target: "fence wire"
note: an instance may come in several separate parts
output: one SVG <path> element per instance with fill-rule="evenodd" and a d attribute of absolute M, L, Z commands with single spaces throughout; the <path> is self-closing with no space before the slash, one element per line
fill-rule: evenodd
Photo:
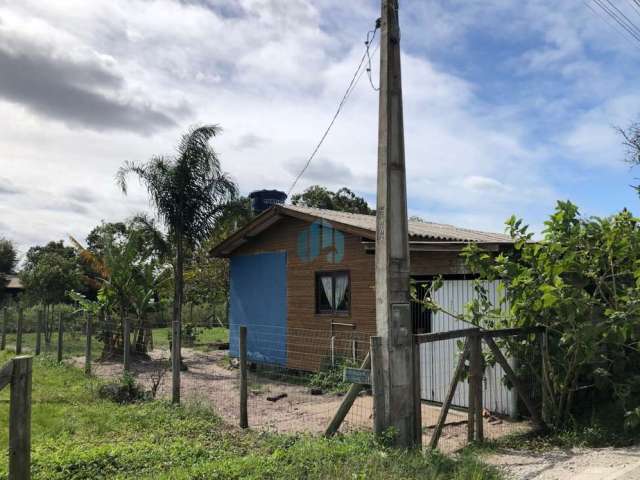
<path fill-rule="evenodd" d="M 285 433 L 323 433 L 338 409 L 350 384 L 343 380 L 344 367 L 360 367 L 369 351 L 370 335 L 345 327 L 326 326 L 313 329 L 253 325 L 247 327 L 248 387 L 247 406 L 249 427 L 258 430 Z M 171 399 L 171 308 L 145 316 L 93 315 L 62 308 L 46 312 L 36 309 L 5 308 L 0 314 L 0 332 L 6 349 L 34 355 L 39 347 L 40 355 L 83 369 L 96 379 L 97 394 L 117 397 L 124 394 L 118 386 L 133 381 L 141 398 Z M 238 327 L 228 329 L 212 314 L 194 309 L 183 317 L 182 344 L 181 399 L 186 402 L 197 402 L 209 406 L 226 422 L 236 425 L 240 423 L 240 383 Z M 484 438 L 494 439 L 532 429 L 528 412 L 501 367 L 497 365 L 483 341 L 482 408 Z M 428 446 L 460 356 L 461 340 L 443 340 L 419 345 L 423 445 Z M 534 337 L 515 337 L 496 340 L 537 409 L 541 403 L 539 390 L 540 352 Z M 469 365 L 468 359 L 446 418 L 438 448 L 447 453 L 467 445 L 469 385 L 467 380 Z M 369 387 L 363 390 L 354 403 L 341 427 L 341 431 L 371 430 L 373 423 L 373 401 Z M 125 379 L 124 362 L 124 319 L 130 323 L 130 369 Z"/>
<path fill-rule="evenodd" d="M 300 329 L 257 325 L 248 328 L 248 396 L 247 403 L 250 428 L 267 431 L 318 434 L 324 432 L 351 384 L 344 381 L 343 372 L 345 366 L 360 367 L 369 350 L 369 336 L 348 328 Z M 106 386 L 99 387 L 108 395 L 123 395 L 118 386 L 129 380 L 124 380 L 124 319 L 130 323 L 130 366 L 127 375 L 136 382 L 140 393 L 146 398 L 171 399 L 171 318 L 170 309 L 140 318 L 130 315 L 122 318 L 118 315 L 93 315 L 71 310 L 44 312 L 39 309 L 4 309 L 0 320 L 6 318 L 4 337 L 7 349 L 35 355 L 38 335 L 40 340 L 39 354 L 89 372 Z M 238 426 L 240 414 L 240 374 L 238 358 L 238 330 L 223 328 L 213 315 L 192 315 L 187 311 L 182 330 L 181 399 L 186 402 L 198 402 L 209 406 L 225 421 Z M 341 431 L 372 430 L 372 409 L 371 390 L 366 388 L 357 399 L 342 425 Z"/>

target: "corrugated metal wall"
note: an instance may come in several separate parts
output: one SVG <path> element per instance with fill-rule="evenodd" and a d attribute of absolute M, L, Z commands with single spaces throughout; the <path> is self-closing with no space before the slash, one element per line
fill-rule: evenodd
<path fill-rule="evenodd" d="M 443 402 L 459 357 L 461 340 L 447 340 L 422 344 L 420 348 L 422 380 L 421 385 L 422 398 L 429 401 Z M 504 375 L 502 368 L 498 365 L 486 368 L 483 382 L 483 406 L 492 412 L 514 416 L 516 413 L 516 392 L 507 388 L 502 382 Z M 466 305 L 476 297 L 472 280 L 445 280 L 443 286 L 435 294 L 435 302 L 450 313 L 457 315 L 464 314 Z M 432 315 L 431 326 L 432 333 L 469 328 L 474 326 L 441 311 Z M 465 381 L 458 384 L 453 404 L 462 407 L 468 407 L 468 383 Z M 491 302 L 496 306 L 499 301 L 498 282 L 487 282 L 487 288 Z"/>

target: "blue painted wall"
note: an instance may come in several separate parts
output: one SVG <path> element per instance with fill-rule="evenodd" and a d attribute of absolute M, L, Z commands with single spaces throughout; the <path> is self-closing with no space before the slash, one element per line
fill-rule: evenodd
<path fill-rule="evenodd" d="M 278 252 L 232 257 L 230 265 L 230 355 L 236 357 L 239 353 L 239 325 L 246 325 L 248 334 L 247 353 L 250 361 L 286 366 L 287 360 L 287 305 L 286 252 Z"/>

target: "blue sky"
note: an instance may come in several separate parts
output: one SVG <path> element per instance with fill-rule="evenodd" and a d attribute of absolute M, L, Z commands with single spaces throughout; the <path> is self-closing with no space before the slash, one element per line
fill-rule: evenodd
<path fill-rule="evenodd" d="M 0 1 L 0 235 L 14 239 L 22 248 L 71 235 L 82 238 L 101 220 L 118 220 L 148 207 L 144 190 L 134 188 L 126 198 L 116 188 L 112 176 L 125 160 L 144 161 L 152 155 L 170 153 L 180 133 L 195 123 L 220 123 L 225 133 L 214 142 L 224 167 L 236 180 L 245 194 L 256 188 L 288 189 L 330 119 L 363 51 L 363 39 L 380 12 L 377 0 L 122 0 Z M 629 186 L 639 174 L 624 163 L 625 152 L 615 126 L 626 127 L 640 116 L 640 93 L 637 86 L 640 46 L 586 6 L 594 0 L 528 0 L 400 0 L 409 207 L 412 213 L 434 221 L 499 232 L 510 214 L 521 216 L 538 231 L 558 199 L 571 199 L 588 215 L 608 215 L 624 207 L 639 212 L 637 195 Z M 374 203 L 377 130 L 377 94 L 363 75 L 320 152 L 297 187 L 298 191 L 316 182 L 332 188 L 348 186 Z M 640 26 L 640 12 L 627 0 L 614 1 Z M 375 85 L 379 58 L 375 53 L 372 66 Z"/>

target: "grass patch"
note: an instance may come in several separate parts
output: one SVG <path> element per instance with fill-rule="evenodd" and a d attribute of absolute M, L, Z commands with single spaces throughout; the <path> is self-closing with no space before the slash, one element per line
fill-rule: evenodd
<path fill-rule="evenodd" d="M 219 343 L 227 343 L 229 339 L 228 328 L 216 327 L 209 328 L 203 327 L 196 327 L 197 334 L 196 341 L 192 348 L 202 351 L 208 351 L 210 346 Z M 84 333 L 76 330 L 63 332 L 63 358 L 84 356 L 86 340 Z M 152 329 L 154 347 L 169 350 L 169 334 L 170 328 L 164 327 Z M 32 332 L 24 332 L 22 339 L 22 345 L 23 353 L 27 354 L 35 352 L 36 334 Z M 41 338 L 41 350 L 43 354 L 56 355 L 58 339 L 57 330 L 53 334 L 49 345 L 44 340 L 44 334 Z M 92 359 L 97 360 L 102 354 L 102 343 L 94 337 L 92 343 Z M 8 349 L 15 350 L 16 340 L 16 333 L 8 333 L 6 339 Z M 134 334 L 132 334 L 132 343 L 134 340 Z"/>
<path fill-rule="evenodd" d="M 354 434 L 330 440 L 307 436 L 264 434 L 250 431 L 242 432 L 225 424 L 209 409 L 197 404 L 175 407 L 166 402 L 156 401 L 122 405 L 98 398 L 97 392 L 102 383 L 95 379 L 85 378 L 81 371 L 65 365 L 58 365 L 46 358 L 36 358 L 34 363 L 32 422 L 33 442 L 32 446 L 33 478 L 52 480 L 109 479 L 280 479 L 285 478 L 308 479 L 331 479 L 335 478 L 368 479 L 496 480 L 500 477 L 495 471 L 479 462 L 470 453 L 454 459 L 437 454 L 408 453 L 391 449 L 379 443 L 370 434 Z M 7 427 L 3 419 L 0 431 L 0 449 L 5 457 L 0 463 L 0 478 L 6 478 Z M 6 389 L 0 393 L 0 418 L 6 419 L 8 415 L 8 393 Z M 11 357 L 3 351 L 0 355 L 0 365 Z"/>
<path fill-rule="evenodd" d="M 191 348 L 202 351 L 208 351 L 212 345 L 229 342 L 229 331 L 227 328 L 217 327 L 207 328 L 209 327 L 195 327 L 196 336 L 195 343 Z M 161 328 L 153 328 L 153 339 L 155 348 L 169 349 L 170 327 L 165 327 Z"/>

